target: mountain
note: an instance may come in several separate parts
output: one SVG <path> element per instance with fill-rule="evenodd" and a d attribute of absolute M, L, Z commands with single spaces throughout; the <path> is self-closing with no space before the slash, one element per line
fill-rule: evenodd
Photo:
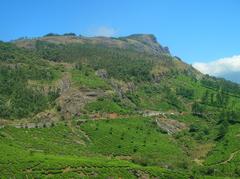
<path fill-rule="evenodd" d="M 232 81 L 240 84 L 240 78 L 239 80 L 240 72 L 228 72 L 230 73 L 225 73 L 218 76 L 221 77 L 222 77 L 228 80 L 231 80 Z"/>
<path fill-rule="evenodd" d="M 172 56 L 168 48 L 160 45 L 154 35 L 144 34 L 137 34 L 117 38 L 77 36 L 71 33 L 60 35 L 50 33 L 45 36 L 31 39 L 19 39 L 8 43 L 0 41 L 0 178 L 43 178 L 47 177 L 56 178 L 109 178 L 192 178 L 239 177 L 239 160 L 240 86 L 224 79 L 204 75 L 177 57 Z"/>

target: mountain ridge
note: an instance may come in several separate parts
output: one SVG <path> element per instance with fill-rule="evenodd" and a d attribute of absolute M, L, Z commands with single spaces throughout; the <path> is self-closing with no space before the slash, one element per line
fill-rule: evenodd
<path fill-rule="evenodd" d="M 162 47 L 157 41 L 155 36 L 151 34 L 135 34 L 127 36 L 117 38 L 113 37 L 100 37 L 102 36 L 94 37 L 88 37 L 72 35 L 61 35 L 49 34 L 51 35 L 46 35 L 42 37 L 30 39 L 22 39 L 13 41 L 13 44 L 14 43 L 20 47 L 33 48 L 34 48 L 34 44 L 37 40 L 47 42 L 59 44 L 75 43 L 86 44 L 99 45 L 103 45 L 106 47 L 115 47 L 119 48 L 126 49 L 130 48 L 138 51 L 139 52 L 151 53 L 155 55 L 158 55 L 163 53 L 170 54 L 169 49 L 166 47 Z"/>

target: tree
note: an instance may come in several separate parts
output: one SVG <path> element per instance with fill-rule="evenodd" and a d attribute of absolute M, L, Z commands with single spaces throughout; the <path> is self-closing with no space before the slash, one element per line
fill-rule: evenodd
<path fill-rule="evenodd" d="M 43 36 L 46 36 L 44 37 L 53 36 L 59 36 L 59 34 L 55 33 L 49 33 Z"/>
<path fill-rule="evenodd" d="M 203 116 L 203 112 L 204 110 L 202 105 L 197 102 L 194 102 L 192 106 L 192 114 L 198 116 L 202 117 Z"/>
<path fill-rule="evenodd" d="M 62 35 L 67 36 L 76 36 L 76 34 L 71 32 L 69 33 L 65 33 Z"/>
<path fill-rule="evenodd" d="M 189 132 L 195 132 L 199 131 L 199 127 L 197 125 L 193 124 L 191 124 L 189 130 Z"/>
<path fill-rule="evenodd" d="M 219 129 L 218 130 L 218 134 L 216 138 L 216 140 L 220 140 L 224 138 L 224 137 L 228 131 L 228 128 L 229 124 L 227 120 L 224 120 L 220 125 Z"/>
<path fill-rule="evenodd" d="M 229 99 L 228 95 L 224 94 L 223 90 L 219 90 L 216 96 L 216 104 L 219 106 L 227 106 L 229 101 Z"/>
<path fill-rule="evenodd" d="M 203 95 L 201 100 L 203 104 L 208 104 L 209 98 L 209 92 L 207 89 L 204 94 L 205 95 Z"/>
<path fill-rule="evenodd" d="M 180 87 L 176 89 L 176 94 L 179 95 L 183 96 L 184 97 L 189 99 L 193 99 L 194 95 L 194 90 L 183 87 Z"/>
<path fill-rule="evenodd" d="M 212 106 L 214 103 L 214 93 L 211 93 L 210 98 L 210 102 Z"/>

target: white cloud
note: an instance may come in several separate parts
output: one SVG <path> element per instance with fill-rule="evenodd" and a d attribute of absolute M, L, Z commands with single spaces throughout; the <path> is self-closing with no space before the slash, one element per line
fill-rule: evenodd
<path fill-rule="evenodd" d="M 225 74 L 236 73 L 236 72 L 240 72 L 240 55 L 235 55 L 235 56 L 224 58 L 213 61 L 206 63 L 197 62 L 192 65 L 201 72 L 205 74 L 207 74 L 217 76 L 223 76 L 223 78 Z"/>
<path fill-rule="evenodd" d="M 90 33 L 90 34 L 94 36 L 100 36 L 111 37 L 117 34 L 117 30 L 111 27 L 105 26 L 100 26 L 96 28 L 93 28 Z"/>

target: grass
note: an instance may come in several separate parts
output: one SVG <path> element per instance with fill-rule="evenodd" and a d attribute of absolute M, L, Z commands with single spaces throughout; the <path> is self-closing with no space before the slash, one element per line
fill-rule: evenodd
<path fill-rule="evenodd" d="M 76 137 L 72 130 L 67 126 L 63 123 L 55 126 L 51 128 L 44 128 L 22 129 L 17 129 L 12 127 L 8 127 L 4 129 L 4 130 L 0 132 L 1 139 L 2 141 L 6 141 L 6 143 L 11 143 L 11 145 L 22 146 L 24 149 L 34 151 L 41 151 L 44 153 L 63 155 L 72 154 L 77 155 L 81 155 L 83 150 L 84 150 L 84 145 L 80 145 L 78 141 L 84 142 L 85 139 L 84 136 L 80 136 L 80 134 Z M 11 139 L 16 139 L 15 141 L 9 140 Z"/>
<path fill-rule="evenodd" d="M 115 137 L 109 138 L 105 140 L 95 136 L 92 132 L 87 130 L 94 122 L 88 122 L 83 125 L 86 134 L 90 136 L 91 141 L 85 142 L 85 145 L 81 145 L 76 142 L 76 140 L 84 140 L 82 132 L 73 124 L 72 124 L 75 128 L 74 133 L 71 126 L 60 124 L 50 128 L 41 128 L 27 129 L 23 128 L 19 129 L 8 127 L 0 129 L 0 178 L 69 178 L 95 177 L 100 178 L 105 178 L 109 177 L 118 178 L 137 178 L 136 173 L 153 177 L 161 176 L 161 178 L 186 178 L 188 174 L 176 171 L 169 170 L 156 166 L 143 166 L 138 164 L 134 164 L 131 160 L 129 161 L 118 159 L 108 154 L 104 150 L 98 151 L 100 147 L 109 147 L 111 152 L 117 154 L 122 155 L 121 151 L 115 149 Z M 166 153 L 169 156 L 163 157 L 164 152 L 160 152 L 162 156 L 162 160 L 169 160 L 170 158 L 170 152 L 176 152 L 177 149 L 174 148 L 174 143 L 162 138 L 160 133 L 158 138 L 162 140 L 162 151 L 167 147 L 170 151 Z M 155 142 L 157 136 L 149 141 L 149 145 L 146 150 L 139 149 L 136 153 L 140 157 L 140 151 L 145 151 L 154 155 L 158 155 L 156 149 L 152 151 L 149 149 L 157 148 L 159 150 L 160 145 L 150 144 Z M 119 119 L 112 123 L 104 122 L 105 127 L 99 127 L 99 131 L 104 131 L 111 125 L 116 130 L 117 126 L 122 119 Z M 130 122 L 125 125 L 131 124 L 132 127 L 136 127 L 134 124 L 136 120 L 143 121 L 136 124 L 143 125 L 148 119 L 130 119 Z M 141 145 L 142 143 L 143 136 L 142 136 L 135 139 L 134 145 Z M 129 155 L 133 155 L 132 149 L 127 149 L 123 150 Z M 118 130 L 120 135 L 126 126 L 122 125 Z M 108 145 L 103 146 L 102 141 L 105 141 Z M 97 147 L 92 147 L 94 143 Z M 96 151 L 100 152 L 99 154 L 95 153 Z M 132 134 L 127 137 L 130 138 Z"/>
<path fill-rule="evenodd" d="M 90 88 L 95 89 L 99 89 L 97 88 L 104 89 L 109 89 L 109 84 L 108 86 L 107 82 L 106 82 L 96 75 L 95 75 L 94 71 L 87 68 L 83 70 L 76 70 L 76 69 L 71 71 L 72 76 L 73 84 L 77 86 L 81 86 Z"/>
<path fill-rule="evenodd" d="M 240 125 L 236 123 L 236 125 L 229 126 L 228 132 L 222 140 L 218 142 L 215 141 L 216 146 L 211 150 L 205 158 L 204 165 L 200 167 L 198 167 L 197 171 L 201 173 L 201 175 L 208 175 L 210 179 L 212 175 L 212 178 L 222 178 L 220 177 L 236 178 L 240 177 L 240 153 L 237 151 L 240 151 L 239 137 L 240 131 L 239 129 Z"/>
<path fill-rule="evenodd" d="M 187 157 L 178 145 L 174 142 L 172 138 L 165 134 L 162 134 L 156 126 L 149 118 L 130 118 L 128 119 L 120 119 L 100 121 L 89 121 L 82 126 L 82 129 L 87 133 L 92 141 L 89 146 L 90 150 L 96 153 L 101 153 L 105 155 L 122 156 L 130 156 L 134 160 L 145 165 L 167 165 L 170 167 L 182 167 L 188 162 Z"/>
<path fill-rule="evenodd" d="M 99 99 L 99 100 L 89 103 L 85 106 L 85 109 L 90 112 L 100 112 L 113 113 L 124 114 L 128 112 L 129 111 L 125 109 L 120 106 L 116 103 L 109 99 Z"/>
<path fill-rule="evenodd" d="M 240 145 L 239 141 L 240 137 L 240 125 L 234 125 L 229 127 L 228 132 L 222 141 L 219 142 L 214 149 L 209 155 L 206 161 L 206 165 L 212 165 L 220 163 L 227 160 L 230 156 L 233 153 L 239 150 L 240 150 Z M 240 155 L 238 154 L 237 154 L 235 155 L 240 157 Z M 234 157 L 237 158 L 239 157 Z"/>

